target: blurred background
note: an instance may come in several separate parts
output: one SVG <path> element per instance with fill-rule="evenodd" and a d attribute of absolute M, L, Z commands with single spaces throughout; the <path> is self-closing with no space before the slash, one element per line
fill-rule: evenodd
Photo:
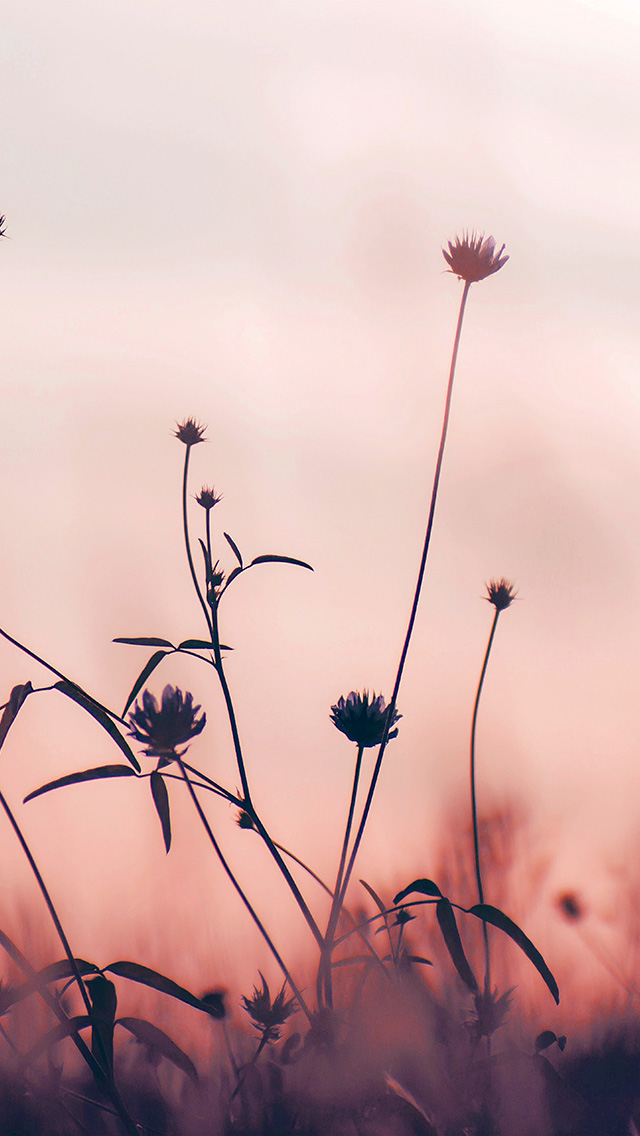
<path fill-rule="evenodd" d="M 114 636 L 157 635 L 176 641 L 205 632 L 183 553 L 180 504 L 183 448 L 171 432 L 188 414 L 207 424 L 208 443 L 192 450 L 190 492 L 212 484 L 225 498 L 213 513 L 216 545 L 227 568 L 234 563 L 221 531 L 229 531 L 247 558 L 270 551 L 301 557 L 316 571 L 268 565 L 238 580 L 223 605 L 222 638 L 236 649 L 227 663 L 256 803 L 274 835 L 330 880 L 335 873 L 353 769 L 353 748 L 329 722 L 330 705 L 353 689 L 391 692 L 422 543 L 461 284 L 445 270 L 441 247 L 465 228 L 492 233 L 511 256 L 506 268 L 471 290 L 460 354 L 450 433 L 424 596 L 399 701 L 402 728 L 388 751 L 358 871 L 387 898 L 416 875 L 435 876 L 446 845 L 467 851 L 468 743 L 474 694 L 493 612 L 483 600 L 485 581 L 504 574 L 520 592 L 500 621 L 478 725 L 480 811 L 517 818 L 520 918 L 556 970 L 563 934 L 554 900 L 567 889 L 578 893 L 614 954 L 625 941 L 639 809 L 638 641 L 640 630 L 640 413 L 638 303 L 640 160 L 640 17 L 634 2 L 468 0 L 215 0 L 82 0 L 5 2 L 2 11 L 3 197 L 8 238 L 0 247 L 3 412 L 0 418 L 1 626 L 113 708 L 120 709 L 146 658 L 145 649 L 112 644 Z M 167 858 L 146 781 L 85 784 L 21 805 L 23 795 L 54 776 L 120 759 L 96 725 L 60 695 L 30 697 L 2 752 L 2 784 L 40 860 L 77 954 L 103 964 L 118 955 L 165 967 L 178 981 L 215 985 L 274 971 L 213 858 L 178 785 L 173 793 L 174 847 Z M 241 832 L 229 807 L 209 804 L 218 837 L 283 949 L 307 951 L 304 926 L 251 833 Z M 191 690 L 207 711 L 208 727 L 191 749 L 191 759 L 233 789 L 237 781 L 222 702 L 205 666 L 171 660 L 152 679 L 157 695 L 167 681 Z M 44 926 L 45 914 L 8 825 L 2 825 L 1 926 Z M 0 649 L 3 702 L 16 682 L 48 683 L 47 673 L 6 643 Z M 191 501 L 194 534 L 205 514 Z"/>

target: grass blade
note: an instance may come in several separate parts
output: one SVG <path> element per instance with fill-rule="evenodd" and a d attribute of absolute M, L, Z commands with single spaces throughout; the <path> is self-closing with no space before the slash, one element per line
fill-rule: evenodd
<path fill-rule="evenodd" d="M 25 797 L 23 804 L 43 794 L 60 787 L 87 781 L 119 777 L 136 777 L 135 771 L 128 766 L 118 765 L 107 765 L 69 774 L 45 784 Z"/>
<path fill-rule="evenodd" d="M 299 559 L 282 555 L 270 554 L 265 554 L 257 557 L 252 560 L 249 567 L 259 564 L 273 562 L 286 563 L 303 567 L 309 570 L 313 571 L 312 566 L 305 562 Z"/>
<path fill-rule="evenodd" d="M 239 563 L 240 568 L 243 569 L 243 560 L 242 556 L 238 547 L 230 535 L 225 532 L 223 534 L 225 538 L 229 544 L 235 555 Z"/>
<path fill-rule="evenodd" d="M 27 697 L 33 690 L 31 682 L 14 686 L 11 692 L 9 700 L 4 709 L 0 723 L 0 749 L 4 743 L 9 730 L 15 720 L 20 709 Z"/>
<path fill-rule="evenodd" d="M 215 1018 L 220 1018 L 225 1015 L 221 995 L 220 1004 L 205 1002 L 167 977 L 155 971 L 140 964 L 128 961 L 119 961 L 105 967 L 104 970 L 139 983 L 168 995 L 206 1013 Z"/>
<path fill-rule="evenodd" d="M 466 957 L 457 926 L 455 915 L 451 904 L 448 899 L 442 898 L 437 903 L 436 912 L 439 924 L 445 943 L 455 967 L 461 979 L 472 993 L 477 993 L 479 989 L 477 981 Z"/>
<path fill-rule="evenodd" d="M 121 734 L 105 709 L 96 703 L 77 687 L 65 681 L 60 681 L 54 684 L 54 689 L 59 690 L 69 698 L 77 703 L 93 717 L 111 737 L 123 752 L 127 759 L 137 771 L 141 773 L 141 768 L 129 745 Z"/>
<path fill-rule="evenodd" d="M 197 1072 L 194 1064 L 184 1051 L 162 1030 L 143 1019 L 127 1017 L 117 1019 L 116 1025 L 120 1025 L 133 1035 L 136 1039 L 164 1057 L 173 1064 L 179 1068 L 193 1080 L 197 1081 Z"/>
<path fill-rule="evenodd" d="M 553 975 L 541 954 L 520 928 L 507 916 L 497 908 L 487 904 L 478 904 L 469 909 L 469 913 L 501 930 L 515 942 L 529 959 L 538 971 L 549 989 L 556 1003 L 559 1004 L 559 988 Z"/>
<path fill-rule="evenodd" d="M 124 717 L 141 689 L 149 677 L 165 656 L 172 652 L 164 650 L 157 650 L 150 658 L 143 669 L 138 676 L 130 692 L 124 707 L 122 716 Z"/>
<path fill-rule="evenodd" d="M 422 878 L 414 881 L 394 897 L 394 905 L 401 903 L 406 897 L 414 892 L 436 898 L 442 898 L 442 893 L 436 884 L 432 881 L 428 879 Z"/>
<path fill-rule="evenodd" d="M 167 854 L 171 846 L 171 827 L 169 801 L 167 788 L 164 780 L 161 774 L 155 769 L 151 774 L 150 779 L 151 789 L 153 800 L 161 822 L 163 837 Z"/>
<path fill-rule="evenodd" d="M 173 644 L 165 639 L 156 637 L 119 637 L 112 640 L 112 642 L 133 645 L 165 647 L 173 650 Z"/>

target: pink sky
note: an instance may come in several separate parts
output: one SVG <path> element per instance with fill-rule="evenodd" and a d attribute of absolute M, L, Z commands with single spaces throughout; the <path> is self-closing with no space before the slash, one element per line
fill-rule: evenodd
<path fill-rule="evenodd" d="M 450 437 L 423 602 L 401 697 L 402 729 L 390 749 L 359 871 L 384 891 L 429 871 L 447 803 L 467 793 L 468 738 L 474 691 L 490 624 L 483 583 L 496 574 L 515 579 L 522 599 L 502 618 L 480 718 L 479 775 L 484 802 L 525 798 L 534 828 L 553 860 L 542 903 L 559 887 L 587 884 L 604 920 L 615 906 L 615 869 L 637 827 L 640 782 L 638 714 L 640 421 L 638 322 L 640 17 L 631 3 L 426 3 L 422 0 L 287 0 L 19 3 L 2 7 L 3 178 L 0 204 L 11 240 L 2 244 L 3 366 L 0 475 L 4 544 L 0 624 L 116 708 L 145 660 L 143 651 L 110 644 L 114 636 L 154 634 L 178 639 L 204 631 L 183 558 L 179 514 L 182 446 L 170 437 L 174 422 L 191 414 L 208 423 L 209 444 L 193 451 L 193 491 L 212 482 L 225 496 L 214 517 L 249 557 L 274 550 L 310 560 L 316 574 L 272 565 L 237 583 L 223 615 L 223 638 L 236 648 L 229 667 L 257 802 L 280 839 L 333 875 L 351 777 L 351 749 L 328 722 L 329 705 L 352 688 L 390 691 L 417 569 L 460 286 L 444 269 L 440 246 L 464 227 L 492 232 L 512 257 L 503 271 L 472 290 L 460 356 Z M 254 942 L 177 799 L 175 847 L 166 861 L 146 785 L 87 785 L 20 807 L 21 796 L 46 779 L 118 758 L 72 707 L 31 699 L 3 754 L 3 784 L 43 860 L 80 953 L 135 953 L 134 934 L 157 951 L 185 926 L 198 926 L 197 958 L 214 949 L 220 970 L 233 966 L 239 933 Z M 166 666 L 153 685 L 179 681 L 206 706 L 210 724 L 192 756 L 234 788 L 236 781 L 219 698 L 204 668 Z M 238 832 L 225 808 L 215 811 L 220 833 L 241 872 L 253 872 L 285 940 L 298 934 L 250 835 Z M 0 651 L 2 686 L 44 676 L 8 646 Z M 24 887 L 20 854 L 6 834 L 4 898 Z M 195 915 L 193 901 L 213 895 L 226 914 Z M 120 924 L 103 913 L 115 891 L 129 911 Z"/>

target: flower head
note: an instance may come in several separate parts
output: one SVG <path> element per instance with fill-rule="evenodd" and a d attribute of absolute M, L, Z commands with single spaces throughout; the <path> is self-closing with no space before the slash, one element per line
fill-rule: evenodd
<path fill-rule="evenodd" d="M 238 826 L 242 829 L 255 829 L 254 819 L 246 809 L 241 809 L 236 819 Z"/>
<path fill-rule="evenodd" d="M 515 987 L 512 987 L 500 996 L 496 988 L 492 993 L 489 989 L 482 992 L 478 991 L 474 996 L 474 1011 L 470 1020 L 464 1024 L 474 1040 L 478 1040 L 483 1036 L 491 1037 L 500 1027 L 504 1025 L 508 1015 Z"/>
<path fill-rule="evenodd" d="M 160 758 L 163 765 L 178 757 L 182 757 L 186 750 L 178 755 L 177 747 L 186 744 L 203 730 L 206 722 L 206 714 L 197 717 L 200 706 L 193 706 L 193 695 L 188 692 L 184 695 L 181 690 L 170 685 L 166 685 L 162 694 L 161 706 L 148 689 L 143 692 L 141 706 L 137 701 L 129 715 L 130 735 L 146 746 L 145 754 Z"/>
<path fill-rule="evenodd" d="M 250 1016 L 253 1026 L 261 1032 L 265 1041 L 274 1041 L 280 1038 L 280 1028 L 295 1011 L 297 1006 L 296 998 L 285 999 L 285 984 L 272 1002 L 268 985 L 263 975 L 259 972 L 262 983 L 261 991 L 255 985 L 253 995 L 249 998 L 242 996 L 243 1007 Z"/>
<path fill-rule="evenodd" d="M 213 487 L 209 488 L 210 487 L 203 486 L 200 492 L 196 497 L 196 501 L 207 511 L 211 509 L 222 500 L 222 495 L 216 494 Z"/>
<path fill-rule="evenodd" d="M 206 440 L 204 437 L 204 433 L 207 427 L 198 423 L 195 418 L 189 417 L 181 423 L 176 423 L 177 428 L 174 432 L 175 437 L 189 447 Z"/>
<path fill-rule="evenodd" d="M 449 252 L 442 250 L 451 272 L 468 283 L 480 281 L 499 270 L 509 258 L 507 254 L 503 256 L 505 245 L 497 252 L 494 238 L 490 236 L 485 238 L 483 234 L 476 234 L 474 230 L 470 235 L 466 232 L 461 237 L 456 237 L 454 242 L 448 241 Z"/>
<path fill-rule="evenodd" d="M 497 612 L 504 610 L 510 606 L 517 594 L 514 590 L 514 584 L 503 578 L 498 581 L 492 579 L 487 586 L 487 596 L 484 598 L 495 607 Z"/>
<path fill-rule="evenodd" d="M 388 712 L 383 696 L 373 694 L 369 702 L 369 693 L 365 690 L 362 695 L 352 690 L 346 699 L 341 696 L 336 705 L 332 706 L 330 717 L 337 729 L 362 748 L 374 747 L 381 744 L 384 734 Z M 398 730 L 392 728 L 401 716 L 395 709 L 389 723 L 390 729 L 386 739 L 390 740 L 397 737 Z"/>

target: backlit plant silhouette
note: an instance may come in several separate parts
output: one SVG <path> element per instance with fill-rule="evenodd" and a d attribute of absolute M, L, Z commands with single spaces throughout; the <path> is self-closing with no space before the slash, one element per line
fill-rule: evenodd
<path fill-rule="evenodd" d="M 202 524 L 195 540 L 188 517 L 190 459 L 193 448 L 206 440 L 206 426 L 191 416 L 176 425 L 174 436 L 184 447 L 182 478 L 182 524 L 188 570 L 202 614 L 203 632 L 176 643 L 156 635 L 118 637 L 114 642 L 153 650 L 129 691 L 121 712 L 114 711 L 5 631 L 0 634 L 56 677 L 50 687 L 74 702 L 105 730 L 126 760 L 66 774 L 32 791 L 26 800 L 86 781 L 119 778 L 148 779 L 167 854 L 172 846 L 171 795 L 182 782 L 214 854 L 281 971 L 284 985 L 273 999 L 265 978 L 242 1003 L 260 1037 L 253 1058 L 243 1064 L 230 1055 L 236 1081 L 228 1100 L 229 1131 L 299 1131 L 320 1060 L 337 1074 L 339 1053 L 367 983 L 375 981 L 397 989 L 430 960 L 413 952 L 406 929 L 423 907 L 435 907 L 436 922 L 453 967 L 471 999 L 466 1027 L 473 1054 L 482 1037 L 488 1039 L 505 1023 L 514 991 L 491 992 L 487 925 L 495 927 L 512 940 L 530 960 L 557 1002 L 558 986 L 542 955 L 519 927 L 500 910 L 484 902 L 478 836 L 475 776 L 475 732 L 479 700 L 498 617 L 513 599 L 512 587 L 503 580 L 489 585 L 488 599 L 496 611 L 474 706 L 471 751 L 471 791 L 478 903 L 467 909 L 446 896 L 432 879 L 418 878 L 399 891 L 392 904 L 386 904 L 368 883 L 363 885 L 378 909 L 374 917 L 356 917 L 345 902 L 373 803 L 386 747 L 401 729 L 397 703 L 420 600 L 432 534 L 448 429 L 463 319 L 471 285 L 497 273 L 509 259 L 492 238 L 472 233 L 449 243 L 443 257 L 463 284 L 446 389 L 443 418 L 417 579 L 389 702 L 380 694 L 353 691 L 339 697 L 329 712 L 334 725 L 355 747 L 353 785 L 332 889 L 303 859 L 282 846 L 268 830 L 252 789 L 226 663 L 228 651 L 221 629 L 226 592 L 248 571 L 270 562 L 311 571 L 306 561 L 288 555 L 262 554 L 246 560 L 232 536 L 214 527 L 222 496 L 206 484 L 196 495 Z M 193 1078 L 196 1069 L 184 1049 L 149 1021 L 117 1017 L 117 991 L 110 975 L 155 989 L 213 1018 L 223 1019 L 226 1009 L 220 995 L 199 997 L 140 963 L 124 960 L 101 967 L 75 958 L 42 877 L 11 808 L 0 793 L 0 801 L 30 862 L 66 957 L 36 975 L 5 935 L 0 942 L 22 969 L 26 980 L 0 1003 L 0 1014 L 37 993 L 59 1020 L 27 1056 L 30 1063 L 65 1038 L 71 1038 L 84 1057 L 107 1104 L 129 1134 L 138 1128 L 119 1088 L 113 1037 L 118 1024 L 151 1050 Z M 307 927 L 317 960 L 315 992 L 304 988 L 277 945 L 277 934 L 232 868 L 224 850 L 224 833 L 213 829 L 206 810 L 207 793 L 222 798 L 234 807 L 239 826 L 259 836 L 288 888 Z M 206 737 L 205 688 L 193 694 L 164 681 L 159 698 L 152 685 L 177 654 L 199 659 L 222 691 L 240 786 L 235 792 L 185 760 L 194 737 Z M 255 1128 L 258 1060 L 266 1049 L 273 1051 L 289 1018 L 301 1014 L 306 1037 L 296 1031 L 283 1043 L 282 1066 L 291 1066 L 292 1096 L 287 1097 L 280 1073 L 279 1111 L 270 1105 L 261 1129 Z M 456 912 L 482 930 L 485 944 L 485 981 L 481 989 L 462 943 Z M 0 747 L 27 700 L 38 691 L 28 682 L 14 688 L 0 723 Z M 68 1017 L 56 984 L 72 981 L 83 1000 L 82 1012 Z M 378 750 L 358 814 L 364 750 Z M 301 866 L 322 904 L 321 910 L 294 878 L 290 864 Z M 346 998 L 340 999 L 333 980 L 337 969 L 350 974 Z M 371 929 L 382 931 L 390 944 L 385 954 L 372 942 Z M 416 1123 L 421 1110 L 396 1088 Z M 545 1043 L 536 1045 L 535 1056 L 558 1039 L 549 1031 Z M 350 1106 L 353 1119 L 366 1108 L 360 1098 Z M 308 1131 L 325 1131 L 316 1117 Z M 90 1030 L 90 1049 L 82 1038 Z"/>

